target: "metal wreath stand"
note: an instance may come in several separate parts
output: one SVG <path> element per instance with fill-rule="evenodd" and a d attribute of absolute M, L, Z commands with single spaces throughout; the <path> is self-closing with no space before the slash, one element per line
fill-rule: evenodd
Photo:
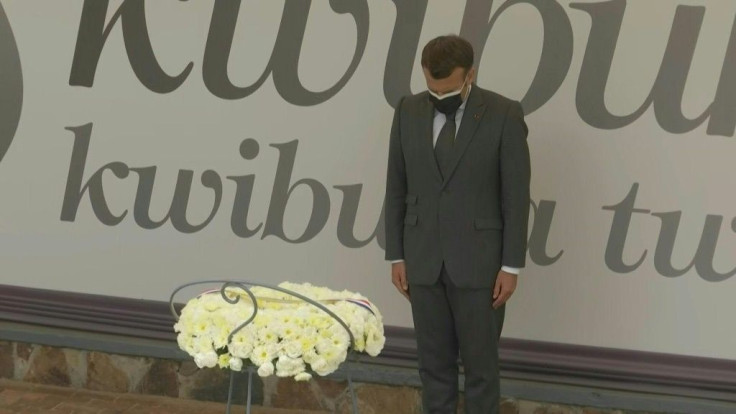
<path fill-rule="evenodd" d="M 355 361 L 357 362 L 358 355 L 353 349 L 355 342 L 354 336 L 345 322 L 337 315 L 322 304 L 310 298 L 287 289 L 276 286 L 245 281 L 217 280 L 209 280 L 189 283 L 181 285 L 172 292 L 169 302 L 170 310 L 176 321 L 180 319 L 174 305 L 174 299 L 177 293 L 183 289 L 194 285 L 222 283 L 220 293 L 224 301 L 234 305 L 240 301 L 240 294 L 231 299 L 227 296 L 226 288 L 239 288 L 245 291 L 253 304 L 253 313 L 246 321 L 234 329 L 228 336 L 228 345 L 232 340 L 234 335 L 254 320 L 258 311 L 257 297 L 251 292 L 249 286 L 257 286 L 282 292 L 297 298 L 318 308 L 338 322 L 348 333 L 350 340 L 350 344 L 346 361 L 350 359 L 351 354 L 356 355 Z M 251 414 L 252 378 L 254 368 L 253 364 L 248 364 L 248 386 L 247 391 L 246 414 Z M 350 372 L 345 369 L 352 402 L 352 413 L 358 414 L 357 402 Z M 230 370 L 230 379 L 226 414 L 231 414 L 232 399 L 234 384 L 235 371 Z M 262 300 L 275 301 L 286 303 L 298 303 L 294 300 L 284 300 L 273 298 L 261 298 Z"/>

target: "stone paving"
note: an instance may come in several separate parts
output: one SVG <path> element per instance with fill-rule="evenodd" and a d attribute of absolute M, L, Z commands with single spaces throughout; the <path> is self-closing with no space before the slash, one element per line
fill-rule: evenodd
<path fill-rule="evenodd" d="M 105 392 L 29 383 L 4 379 L 0 379 L 0 414 L 39 414 L 43 413 L 56 414 L 81 414 L 90 413 L 113 414 L 117 413 L 134 414 L 222 414 L 227 411 L 224 403 L 206 402 L 169 397 L 124 393 Z M 521 401 L 506 400 L 502 405 L 501 414 L 623 414 L 623 411 L 602 411 L 590 408 L 557 406 Z M 322 414 L 332 412 L 301 409 L 286 409 L 254 406 L 251 414 Z M 361 414 L 406 414 L 399 411 L 379 409 L 364 405 L 360 410 Z M 233 406 L 232 413 L 245 413 L 244 405 Z M 343 406 L 338 412 L 347 414 L 350 408 Z"/>
<path fill-rule="evenodd" d="M 169 413 L 186 414 L 224 414 L 227 406 L 220 403 L 195 401 L 168 397 L 123 393 L 103 392 L 34 384 L 0 379 L 0 414 L 33 413 L 76 413 L 92 413 L 111 414 L 115 413 L 138 414 L 165 414 Z M 326 413 L 326 411 L 289 410 L 254 406 L 252 414 L 263 414 Z M 233 413 L 245 413 L 244 406 L 233 406 Z"/>
<path fill-rule="evenodd" d="M 0 341 L 0 414 L 15 413 L 192 413 L 200 414 L 225 413 L 229 384 L 229 374 L 223 369 L 199 369 L 190 361 L 178 361 L 110 354 L 90 351 Z M 253 387 L 254 414 L 333 413 L 350 414 L 351 400 L 345 380 L 316 377 L 307 383 L 273 377 L 261 378 L 255 375 Z M 419 388 L 408 386 L 397 386 L 355 382 L 355 391 L 360 414 L 419 414 L 421 410 L 421 397 Z M 501 405 L 501 414 L 635 414 L 629 411 L 607 410 L 504 398 Z M 246 376 L 240 374 L 235 381 L 234 402 L 241 404 L 232 413 L 244 413 Z M 459 403 L 462 411 L 462 394 Z"/>

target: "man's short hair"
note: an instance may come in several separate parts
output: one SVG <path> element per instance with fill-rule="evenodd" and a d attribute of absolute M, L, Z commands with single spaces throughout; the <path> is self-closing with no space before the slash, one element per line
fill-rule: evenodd
<path fill-rule="evenodd" d="M 422 66 L 427 69 L 433 78 L 438 79 L 443 79 L 449 76 L 458 67 L 464 68 L 466 72 L 473 66 L 474 60 L 474 54 L 472 46 L 468 41 L 456 35 L 446 35 L 437 37 L 429 41 L 423 48 L 421 62 Z"/>

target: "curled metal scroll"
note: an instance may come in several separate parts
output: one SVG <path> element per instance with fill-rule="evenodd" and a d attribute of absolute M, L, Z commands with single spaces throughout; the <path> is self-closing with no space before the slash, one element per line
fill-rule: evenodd
<path fill-rule="evenodd" d="M 180 317 L 174 305 L 174 300 L 178 292 L 188 287 L 200 285 L 221 283 L 220 294 L 227 303 L 236 304 L 240 301 L 242 295 L 236 295 L 233 299 L 228 296 L 227 288 L 238 288 L 244 290 L 253 304 L 253 312 L 249 318 L 230 333 L 228 337 L 228 346 L 232 340 L 233 336 L 253 321 L 258 313 L 258 300 L 285 303 L 299 303 L 299 301 L 274 298 L 258 298 L 251 292 L 250 287 L 257 286 L 281 292 L 297 298 L 318 308 L 327 314 L 340 324 L 348 333 L 350 340 L 348 355 L 353 354 L 357 363 L 358 354 L 354 352 L 355 338 L 347 324 L 336 314 L 318 301 L 290 290 L 277 286 L 246 281 L 228 280 L 209 280 L 188 283 L 180 286 L 173 291 L 169 300 L 170 311 L 177 322 Z M 356 397 L 354 391 L 350 373 L 347 369 L 348 384 L 351 394 L 353 413 L 358 414 Z M 246 408 L 246 413 L 251 414 L 251 380 L 253 369 L 248 368 L 248 392 Z M 230 387 L 228 395 L 227 413 L 230 413 L 235 371 L 231 371 Z M 328 300 L 332 302 L 336 300 Z"/>

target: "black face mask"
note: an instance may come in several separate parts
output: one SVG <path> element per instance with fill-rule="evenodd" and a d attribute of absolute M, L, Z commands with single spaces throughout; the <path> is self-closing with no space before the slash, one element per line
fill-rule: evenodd
<path fill-rule="evenodd" d="M 456 95 L 448 97 L 441 99 L 434 96 L 430 95 L 429 99 L 437 110 L 442 113 L 446 115 L 450 114 L 455 113 L 462 103 L 462 99 L 460 95 Z"/>
<path fill-rule="evenodd" d="M 459 90 L 440 96 L 429 90 L 429 99 L 438 111 L 446 115 L 456 112 L 463 102 L 462 94 L 467 78 Z"/>

